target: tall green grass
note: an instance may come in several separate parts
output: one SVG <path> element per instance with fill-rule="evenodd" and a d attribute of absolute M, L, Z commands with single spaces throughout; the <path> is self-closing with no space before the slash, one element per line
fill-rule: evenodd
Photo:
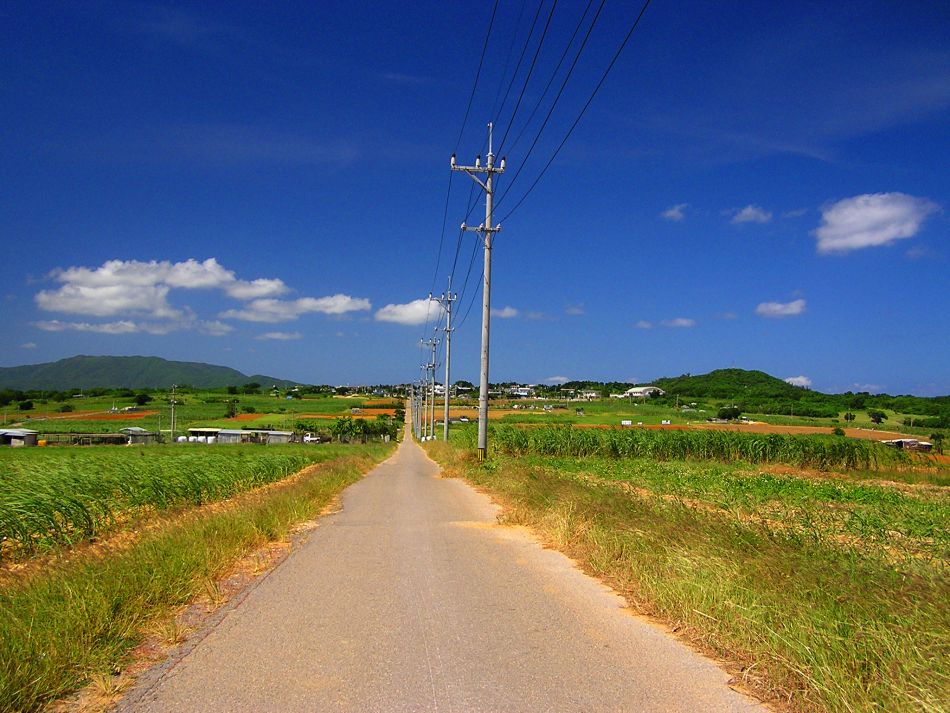
<path fill-rule="evenodd" d="M 7 451 L 0 454 L 0 539 L 4 554 L 22 555 L 41 549 L 91 538 L 110 528 L 119 518 L 146 511 L 198 505 L 227 498 L 234 494 L 280 480 L 308 465 L 339 455 L 339 447 L 285 447 L 269 449 L 258 446 L 236 446 L 176 445 L 166 447 L 120 448 L 59 448 Z"/>
<path fill-rule="evenodd" d="M 712 462 L 621 460 L 614 457 L 499 456 L 479 465 L 469 451 L 439 442 L 427 446 L 437 459 L 503 503 L 505 522 L 533 527 L 542 538 L 621 591 L 635 609 L 658 617 L 685 638 L 727 662 L 737 680 L 784 711 L 947 711 L 950 698 L 950 579 L 948 575 L 950 503 L 944 490 L 928 486 L 911 487 L 853 482 L 847 479 L 754 474 L 747 468 Z"/>
<path fill-rule="evenodd" d="M 499 452 L 510 454 L 532 454 L 566 456 L 599 456 L 615 458 L 647 458 L 655 460 L 711 460 L 727 462 L 743 461 L 750 463 L 782 463 L 804 468 L 819 469 L 873 470 L 909 462 L 906 454 L 874 442 L 829 436 L 806 436 L 775 434 L 750 434 L 715 430 L 577 429 L 569 427 L 527 428 L 500 425 L 493 427 L 490 441 Z"/>
<path fill-rule="evenodd" d="M 240 494 L 225 508 L 188 510 L 156 530 L 150 530 L 129 548 L 105 558 L 87 556 L 68 560 L 19 582 L 9 583 L 0 588 L 0 713 L 41 710 L 52 701 L 78 688 L 95 676 L 110 678 L 110 673 L 123 667 L 127 652 L 141 640 L 145 626 L 172 615 L 169 610 L 215 588 L 215 579 L 225 573 L 236 561 L 267 542 L 286 538 L 295 523 L 317 516 L 335 495 L 393 450 L 391 445 L 371 445 L 337 450 L 349 454 L 277 486 Z"/>

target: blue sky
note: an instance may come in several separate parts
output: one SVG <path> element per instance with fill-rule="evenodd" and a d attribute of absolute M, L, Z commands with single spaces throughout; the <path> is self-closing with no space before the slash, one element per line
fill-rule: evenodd
<path fill-rule="evenodd" d="M 942 3 L 654 2 L 571 137 L 524 203 L 511 212 L 575 121 L 640 8 L 608 0 L 531 155 L 527 154 L 588 26 L 568 45 L 587 2 L 499 0 L 470 116 L 462 123 L 494 3 L 111 3 L 5 2 L 0 9 L 0 234 L 7 253 L 1 265 L 3 366 L 49 361 L 76 354 L 143 354 L 214 363 L 313 383 L 383 383 L 415 380 L 437 312 L 416 301 L 445 289 L 470 193 L 468 177 L 448 171 L 453 149 L 464 164 L 483 151 L 487 122 L 493 119 L 509 167 L 498 183 L 496 219 L 504 218 L 493 261 L 492 381 L 553 382 L 568 379 L 636 380 L 729 367 L 755 368 L 826 391 L 864 390 L 931 395 L 950 393 L 950 7 Z M 453 376 L 478 381 L 480 256 L 456 312 Z M 453 281 L 457 291 L 464 283 L 477 238 L 463 235 Z"/>

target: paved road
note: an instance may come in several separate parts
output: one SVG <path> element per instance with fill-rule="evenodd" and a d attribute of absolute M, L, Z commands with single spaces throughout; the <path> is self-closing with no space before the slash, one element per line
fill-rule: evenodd
<path fill-rule="evenodd" d="M 386 462 L 345 492 L 342 511 L 324 519 L 308 540 L 234 608 L 184 657 L 166 666 L 132 692 L 121 708 L 127 711 L 591 711 L 748 711 L 757 704 L 727 688 L 725 673 L 654 626 L 625 612 L 622 599 L 578 571 L 563 555 L 542 548 L 519 530 L 495 525 L 497 510 L 486 498 L 459 481 L 438 479 L 438 468 L 409 440 Z"/>

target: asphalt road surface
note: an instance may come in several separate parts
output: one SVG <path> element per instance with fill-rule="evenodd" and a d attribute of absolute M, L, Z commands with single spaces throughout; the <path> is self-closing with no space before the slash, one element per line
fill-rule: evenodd
<path fill-rule="evenodd" d="M 497 508 L 461 481 L 439 479 L 438 468 L 413 441 L 405 441 L 394 456 L 344 493 L 342 511 L 324 518 L 310 537 L 182 655 L 146 676 L 119 707 L 124 711 L 376 711 L 385 712 L 418 711 L 749 711 L 759 704 L 728 688 L 728 674 L 654 625 L 628 613 L 621 598 L 575 568 L 565 556 L 539 546 L 522 530 L 496 525 Z"/>

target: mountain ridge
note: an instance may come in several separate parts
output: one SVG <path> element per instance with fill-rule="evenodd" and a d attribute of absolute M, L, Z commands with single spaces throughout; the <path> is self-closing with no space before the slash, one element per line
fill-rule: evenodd
<path fill-rule="evenodd" d="M 168 388 L 176 384 L 185 384 L 200 388 L 215 388 L 257 382 L 265 386 L 273 384 L 283 387 L 300 383 L 259 374 L 250 376 L 230 367 L 198 362 L 175 361 L 153 356 L 98 356 L 78 355 L 51 362 L 0 368 L 0 388 L 22 390 L 61 390 L 79 388 Z"/>

